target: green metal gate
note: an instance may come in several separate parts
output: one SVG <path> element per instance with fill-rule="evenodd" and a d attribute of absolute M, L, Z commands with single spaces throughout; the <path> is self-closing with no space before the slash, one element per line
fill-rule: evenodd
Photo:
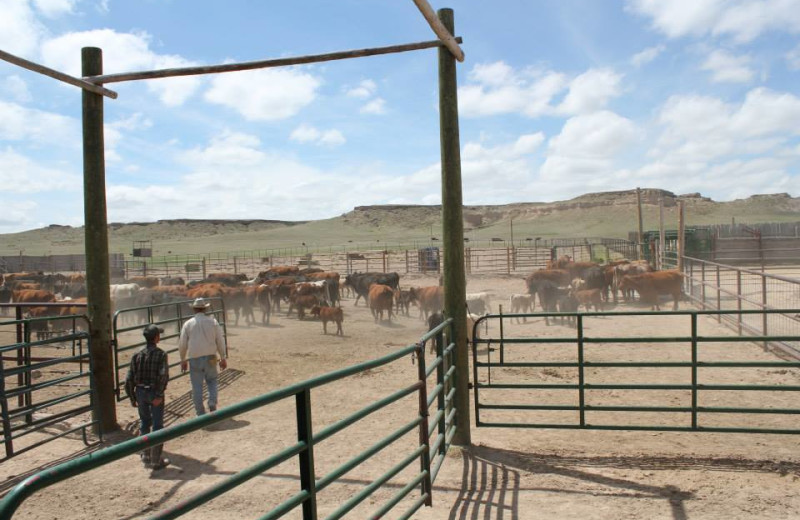
<path fill-rule="evenodd" d="M 452 318 L 422 336 L 420 342 L 397 350 L 380 358 L 342 369 L 254 397 L 147 435 L 138 437 L 45 470 L 27 478 L 0 500 L 0 520 L 10 520 L 25 499 L 49 486 L 139 452 L 143 449 L 172 440 L 254 410 L 271 406 L 285 400 L 294 400 L 297 420 L 297 442 L 280 450 L 272 445 L 273 452 L 255 453 L 252 465 L 221 480 L 172 506 L 155 513 L 151 518 L 166 519 L 180 517 L 234 488 L 252 480 L 286 461 L 296 460 L 299 489 L 281 503 L 263 514 L 262 519 L 277 519 L 294 510 L 305 520 L 317 520 L 317 493 L 338 481 L 361 464 L 384 450 L 392 450 L 394 455 L 403 448 L 393 444 L 406 435 L 416 432 L 419 440 L 399 455 L 401 460 L 341 504 L 324 518 L 331 520 L 342 518 L 360 505 L 375 509 L 367 516 L 357 511 L 361 518 L 382 519 L 391 511 L 397 513 L 395 518 L 409 519 L 424 505 L 432 505 L 433 484 L 443 463 L 457 429 L 455 401 L 455 343 L 435 341 L 435 357 L 426 363 L 426 342 L 442 333 L 449 339 L 453 337 Z M 410 358 L 417 366 L 416 374 L 399 390 L 386 389 L 387 395 L 375 396 L 371 403 L 323 428 L 313 428 L 312 390 L 324 391 L 326 385 Z M 409 421 L 324 475 L 315 474 L 315 452 L 325 452 L 326 440 L 374 413 L 407 397 L 411 397 L 411 404 L 403 408 Z M 365 503 L 374 493 L 392 479 L 402 485 L 383 505 Z M 405 468 L 412 467 L 416 461 L 420 467 L 410 475 L 400 474 Z"/>
<path fill-rule="evenodd" d="M 800 345 L 800 334 L 777 336 L 741 336 L 735 330 L 729 335 L 702 334 L 702 329 L 719 320 L 721 314 L 763 314 L 796 317 L 799 310 L 784 310 L 560 313 L 541 313 L 521 315 L 488 315 L 475 322 L 474 330 L 477 335 L 487 324 L 492 334 L 473 340 L 473 381 L 476 425 L 491 427 L 727 432 L 800 434 L 800 410 L 797 406 L 800 389 L 800 361 L 796 358 L 780 358 L 772 351 L 762 347 L 772 342 Z M 643 320 L 666 320 L 671 335 L 643 337 L 625 333 L 626 329 L 641 325 Z M 615 320 L 614 337 L 597 335 L 590 324 L 594 320 Z M 510 330 L 530 332 L 532 326 L 515 328 L 511 320 L 518 317 L 537 318 L 535 335 L 512 334 Z M 574 325 L 562 326 L 567 319 L 574 319 Z M 554 322 L 548 327 L 541 318 Z"/>
<path fill-rule="evenodd" d="M 170 355 L 170 381 L 187 375 L 174 367 L 179 367 L 178 342 L 182 325 L 195 314 L 190 307 L 192 300 L 181 300 L 172 302 L 120 309 L 115 312 L 113 319 L 113 340 L 115 375 L 115 390 L 118 402 L 124 400 L 124 383 L 129 365 L 134 353 L 146 345 L 142 333 L 143 328 L 149 323 L 154 323 L 164 328 L 165 332 L 161 338 L 160 347 Z M 223 328 L 227 353 L 227 329 L 225 304 L 221 298 L 206 298 L 212 305 L 207 314 L 213 315 Z"/>

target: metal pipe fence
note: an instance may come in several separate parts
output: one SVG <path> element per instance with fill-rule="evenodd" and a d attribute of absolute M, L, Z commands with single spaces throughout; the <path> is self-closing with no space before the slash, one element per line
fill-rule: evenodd
<path fill-rule="evenodd" d="M 146 345 L 142 332 L 146 324 L 153 323 L 165 329 L 159 345 L 174 360 L 169 364 L 170 372 L 170 381 L 188 374 L 174 369 L 180 366 L 177 344 L 183 324 L 195 314 L 190 309 L 191 300 L 181 300 L 173 302 L 121 309 L 115 312 L 112 321 L 113 334 L 112 345 L 114 352 L 115 389 L 117 401 L 125 400 L 124 383 L 131 360 L 135 352 Z M 211 305 L 207 314 L 214 316 L 223 328 L 226 353 L 228 348 L 228 339 L 226 309 L 222 298 L 206 298 Z"/>
<path fill-rule="evenodd" d="M 371 514 L 369 518 L 380 518 L 398 506 L 407 507 L 400 517 L 409 518 L 423 505 L 431 505 L 433 484 L 455 433 L 457 411 L 454 406 L 455 343 L 435 342 L 436 356 L 429 365 L 425 360 L 426 342 L 448 330 L 447 338 L 452 338 L 452 318 L 443 323 L 423 336 L 419 342 L 377 359 L 339 370 L 267 393 L 143 436 L 138 437 L 33 475 L 18 485 L 0 501 L 0 520 L 10 519 L 25 499 L 49 486 L 139 452 L 146 448 L 166 442 L 249 412 L 287 400 L 294 400 L 297 420 L 297 442 L 224 479 L 208 488 L 156 514 L 152 518 L 167 519 L 179 517 L 286 461 L 296 459 L 301 490 L 260 517 L 274 519 L 300 507 L 304 520 L 317 519 L 317 493 L 336 482 L 340 478 L 411 432 L 418 432 L 419 442 L 404 458 L 335 509 L 326 519 L 340 519 L 362 503 L 382 486 L 418 460 L 420 469 L 406 478 L 406 484 L 387 501 Z M 401 360 L 410 358 L 418 364 L 417 376 L 414 382 L 317 431 L 313 429 L 313 409 L 312 390 L 325 388 L 328 384 Z M 418 397 L 418 404 L 407 423 L 346 462 L 321 476 L 315 474 L 314 455 L 322 442 L 385 407 L 415 393 Z M 419 490 L 419 497 L 410 502 L 409 495 L 415 489 Z"/>
<path fill-rule="evenodd" d="M 36 318 L 21 318 L 24 304 L 15 304 L 17 318 L 0 322 L 0 330 L 6 338 L 0 347 L 0 414 L 5 454 L 4 460 L 36 448 L 50 441 L 79 432 L 85 444 L 90 445 L 87 429 L 98 430 L 99 420 L 96 408 L 96 389 L 94 383 L 87 318 L 83 315 L 52 316 Z M 49 304 L 55 308 L 59 304 Z"/>
<path fill-rule="evenodd" d="M 703 309 L 723 311 L 742 311 L 787 309 L 800 308 L 800 280 L 764 272 L 688 257 L 684 257 L 685 291 L 688 298 Z M 779 336 L 800 336 L 800 314 L 789 312 L 770 312 L 761 314 L 757 313 L 718 314 L 717 319 L 724 322 L 736 330 L 740 335 Z M 800 342 L 777 339 L 763 343 L 764 349 L 772 349 L 796 359 L 800 359 Z"/>
<path fill-rule="evenodd" d="M 722 315 L 773 316 L 798 313 L 798 309 L 760 310 L 643 312 L 543 313 L 485 316 L 476 321 L 472 347 L 473 359 L 473 385 L 476 426 L 531 428 L 546 428 L 800 434 L 800 409 L 797 405 L 800 381 L 785 374 L 794 374 L 800 366 L 798 359 L 787 361 L 762 351 L 751 343 L 799 342 L 800 334 L 717 335 L 700 333 L 710 320 L 718 321 Z M 478 337 L 477 332 L 487 323 L 520 318 L 575 319 L 575 334 L 532 336 L 504 334 L 502 326 L 493 326 L 491 330 L 500 330 L 499 336 Z M 669 320 L 671 330 L 689 329 L 685 334 L 645 337 L 624 334 L 628 322 L 644 320 Z M 611 319 L 619 322 L 612 337 L 600 335 L 587 326 L 588 320 Z M 492 359 L 492 352 L 500 349 L 499 358 Z M 636 423 L 624 423 L 620 417 L 627 418 Z"/>

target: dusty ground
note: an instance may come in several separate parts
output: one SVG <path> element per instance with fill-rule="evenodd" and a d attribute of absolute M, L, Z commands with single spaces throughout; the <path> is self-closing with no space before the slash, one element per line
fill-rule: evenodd
<path fill-rule="evenodd" d="M 452 449 L 433 488 L 434 508 L 423 508 L 414 518 L 427 519 L 505 518 L 612 519 L 796 518 L 800 500 L 796 492 L 800 467 L 797 437 L 788 435 L 602 431 L 473 427 L 471 449 Z M 286 402 L 241 416 L 168 444 L 166 450 L 174 463 L 166 470 L 150 473 L 133 456 L 40 492 L 24 503 L 17 518 L 141 518 L 174 504 L 292 443 L 296 432 L 293 402 Z M 267 326 L 229 328 L 230 368 L 223 376 L 222 406 L 349 365 L 375 358 L 417 341 L 426 329 L 416 314 L 376 325 L 367 309 L 345 299 L 344 337 L 323 336 L 321 323 L 278 316 Z M 315 430 L 332 423 L 369 402 L 413 383 L 418 368 L 405 359 L 312 392 Z M 193 512 L 188 518 L 257 518 L 298 490 L 296 463 L 292 461 L 273 469 Z M 414 396 L 319 444 L 316 453 L 318 478 L 413 418 Z M 417 441 L 414 431 L 397 442 L 398 449 L 383 452 L 319 493 L 321 518 L 401 459 Z M 687 319 L 635 319 L 597 318 L 587 320 L 587 334 L 598 336 L 688 335 Z M 8 491 L 23 475 L 84 449 L 78 438 L 56 441 L 0 464 L 3 491 Z M 592 383 L 616 381 L 659 382 L 686 379 L 686 368 L 630 371 L 588 371 Z M 704 374 L 707 382 L 771 382 L 800 385 L 797 370 L 761 369 L 752 375 L 733 369 Z M 611 391 L 593 393 L 593 404 L 613 403 L 681 405 L 687 397 L 680 392 L 639 392 L 634 395 Z M 168 425 L 193 416 L 187 378 L 172 381 L 168 390 Z M 567 369 L 529 369 L 491 373 L 494 381 L 564 382 L 572 376 Z M 510 293 L 523 292 L 523 281 L 512 278 L 478 278 L 469 280 L 468 292 L 492 291 L 495 303 L 504 303 Z M 751 343 L 710 345 L 706 355 L 717 360 L 774 360 Z M 624 345 L 625 359 L 685 359 L 686 349 L 655 344 L 632 346 Z M 597 413 L 586 418 L 594 424 L 683 424 L 686 416 L 665 418 Z M 526 324 L 506 324 L 506 334 L 562 336 L 574 334 L 574 329 L 536 319 Z M 482 412 L 481 420 L 574 422 L 574 416 L 564 412 L 539 416 L 530 412 Z M 391 482 L 347 518 L 366 518 L 402 486 L 399 480 Z M 553 349 L 508 348 L 507 360 L 557 359 Z M 508 401 L 564 402 L 559 393 L 513 391 L 505 397 Z M 117 412 L 124 431 L 108 440 L 127 439 L 136 430 L 135 410 L 123 402 Z M 765 406 L 794 407 L 791 393 L 763 392 L 757 396 Z M 796 419 L 767 415 L 746 419 L 753 427 L 762 424 L 798 428 Z M 613 348 L 587 347 L 587 359 L 602 360 L 615 355 Z M 734 416 L 702 418 L 705 424 L 741 424 L 743 417 Z M 731 334 L 714 323 L 702 322 L 701 335 Z M 701 404 L 723 406 L 725 397 L 708 393 Z M 404 285 L 433 285 L 435 278 L 401 279 Z M 737 404 L 755 405 L 749 395 L 733 396 Z M 301 518 L 298 511 L 285 518 Z"/>

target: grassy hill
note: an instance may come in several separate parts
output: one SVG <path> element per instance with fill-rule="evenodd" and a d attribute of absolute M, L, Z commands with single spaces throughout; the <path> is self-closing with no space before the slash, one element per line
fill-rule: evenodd
<path fill-rule="evenodd" d="M 154 256 L 233 251 L 241 251 L 307 247 L 312 250 L 343 246 L 380 248 L 397 244 L 429 244 L 431 236 L 441 237 L 441 206 L 386 205 L 357 207 L 345 214 L 331 219 L 300 222 L 265 220 L 168 220 L 149 223 L 114 223 L 109 225 L 110 251 L 130 254 L 135 240 L 152 240 Z M 497 238 L 518 243 L 527 239 L 599 237 L 627 238 L 629 232 L 637 230 L 637 203 L 635 190 L 586 194 L 570 200 L 550 203 L 519 203 L 504 205 L 463 207 L 465 236 L 475 243 Z M 684 201 L 687 225 L 730 224 L 733 218 L 738 223 L 748 223 L 800 221 L 800 199 L 785 194 L 757 195 L 729 202 L 716 202 L 699 194 L 679 195 L 660 189 L 644 189 L 642 195 L 644 230 L 658 230 L 660 196 L 664 199 L 664 216 L 666 229 L 677 229 L 677 200 Z M 17 255 L 23 250 L 25 255 L 80 254 L 84 252 L 83 227 L 51 225 L 45 228 L 0 236 L 0 255 Z"/>

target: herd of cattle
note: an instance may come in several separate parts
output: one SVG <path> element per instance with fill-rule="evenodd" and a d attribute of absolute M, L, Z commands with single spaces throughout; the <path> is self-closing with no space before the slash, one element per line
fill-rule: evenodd
<path fill-rule="evenodd" d="M 275 266 L 250 279 L 243 274 L 211 273 L 205 280 L 187 282 L 180 278 L 137 277 L 109 287 L 114 309 L 133 309 L 120 315 L 140 323 L 150 319 L 167 319 L 158 312 L 175 312 L 173 303 L 200 298 L 220 298 L 228 311 L 233 313 L 233 324 L 237 326 L 242 318 L 248 326 L 257 323 L 255 313 L 259 311 L 261 324 L 269 324 L 271 315 L 282 311 L 284 304 L 287 317 L 295 312 L 301 321 L 308 314 L 319 319 L 326 335 L 328 322 L 337 324 L 336 334 L 343 335 L 342 323 L 344 318 L 341 302 L 344 297 L 355 297 L 354 306 L 363 300 L 376 321 L 391 320 L 396 315 L 409 316 L 411 305 L 418 306 L 420 318 L 426 320 L 443 309 L 445 291 L 441 285 L 401 288 L 399 273 L 353 273 L 341 278 L 338 273 L 292 266 Z M 511 314 L 534 312 L 537 298 L 543 312 L 576 312 L 581 308 L 603 310 L 605 303 L 618 300 L 620 293 L 627 302 L 638 292 L 640 300 L 659 310 L 659 295 L 671 295 L 676 309 L 681 295 L 682 275 L 673 270 L 655 272 L 646 261 L 617 261 L 602 265 L 592 262 L 575 262 L 567 256 L 549 262 L 546 268 L 535 271 L 525 278 L 527 293 L 513 294 L 508 300 Z M 0 276 L 0 303 L 19 303 L 26 304 L 51 302 L 59 305 L 25 307 L 27 317 L 37 318 L 85 314 L 86 289 L 84 276 L 35 273 L 11 273 Z M 490 292 L 466 294 L 468 318 L 473 321 L 480 315 L 492 312 Z M 49 320 L 36 320 L 40 328 L 49 326 Z"/>

